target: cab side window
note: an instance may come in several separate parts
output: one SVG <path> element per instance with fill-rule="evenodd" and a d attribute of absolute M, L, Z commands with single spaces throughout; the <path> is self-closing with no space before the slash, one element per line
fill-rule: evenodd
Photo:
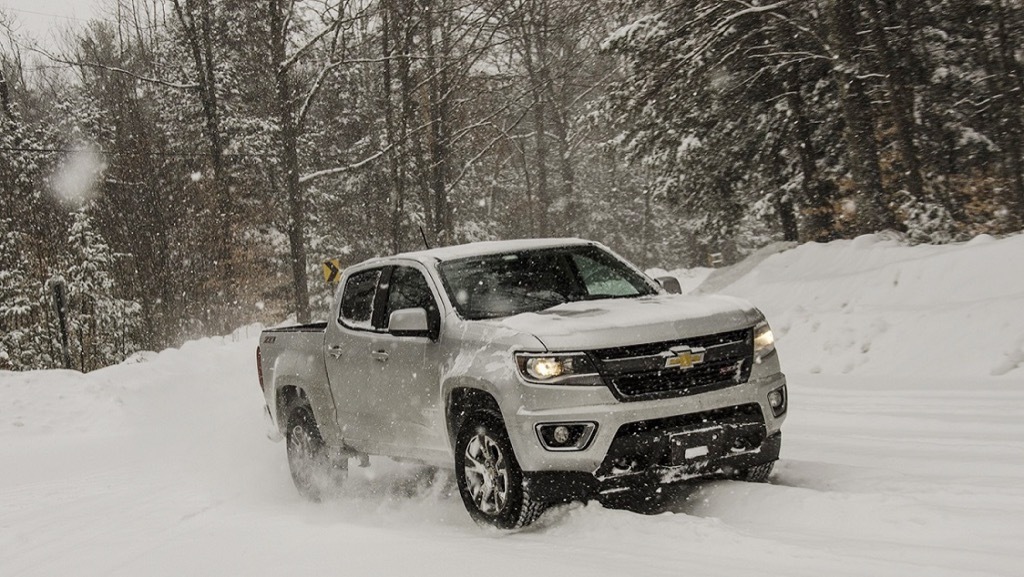
<path fill-rule="evenodd" d="M 376 291 L 382 270 L 378 268 L 360 272 L 352 275 L 348 278 L 343 289 L 339 318 L 339 322 L 349 327 L 363 329 L 372 329 L 373 308 Z"/>
<path fill-rule="evenodd" d="M 414 308 L 422 308 L 427 311 L 428 321 L 432 329 L 439 325 L 439 310 L 429 285 L 423 274 L 415 268 L 398 266 L 394 268 L 390 278 L 387 302 L 384 318 L 386 324 L 392 312 L 403 309 Z"/>

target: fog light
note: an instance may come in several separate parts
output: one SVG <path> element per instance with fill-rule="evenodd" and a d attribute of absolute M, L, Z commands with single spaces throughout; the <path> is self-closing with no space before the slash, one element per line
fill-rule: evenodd
<path fill-rule="evenodd" d="M 779 416 L 786 411 L 786 387 L 783 386 L 768 393 L 767 398 L 770 406 L 775 417 Z"/>
<path fill-rule="evenodd" d="M 570 437 L 570 433 L 569 429 L 565 426 L 558 426 L 554 429 L 553 436 L 556 443 L 560 445 L 567 443 Z"/>
<path fill-rule="evenodd" d="M 542 446 L 549 451 L 576 451 L 585 449 L 593 437 L 597 427 L 596 423 L 554 423 L 552 424 L 540 424 L 536 426 L 537 433 Z"/>

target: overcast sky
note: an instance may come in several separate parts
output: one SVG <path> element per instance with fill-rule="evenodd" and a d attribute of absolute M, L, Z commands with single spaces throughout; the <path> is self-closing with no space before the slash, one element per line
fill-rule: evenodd
<path fill-rule="evenodd" d="M 48 44 L 63 30 L 80 26 L 88 19 L 100 13 L 99 7 L 104 0 L 0 0 L 0 10 L 13 19 L 19 32 L 24 35 L 33 37 L 40 41 Z"/>

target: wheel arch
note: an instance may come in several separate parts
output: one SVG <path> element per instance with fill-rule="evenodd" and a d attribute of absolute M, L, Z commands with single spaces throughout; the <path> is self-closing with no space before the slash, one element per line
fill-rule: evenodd
<path fill-rule="evenodd" d="M 269 407 L 278 429 L 283 435 L 287 428 L 287 423 L 290 412 L 297 404 L 304 404 L 310 406 L 314 418 L 325 441 L 331 446 L 339 445 L 338 434 L 340 430 L 336 423 L 336 410 L 326 382 L 322 384 L 290 375 L 280 377 L 274 381 L 274 392 L 268 396 L 268 400 L 272 399 L 273 405 Z"/>
<path fill-rule="evenodd" d="M 275 396 L 276 421 L 283 434 L 287 426 L 287 422 L 292 408 L 300 404 L 311 404 L 304 388 L 296 384 L 285 384 L 277 389 Z"/>
<path fill-rule="evenodd" d="M 454 449 L 459 426 L 467 414 L 479 409 L 489 409 L 501 415 L 500 405 L 493 394 L 477 386 L 464 384 L 454 387 L 448 392 L 445 412 L 446 420 L 446 427 L 450 445 Z"/>

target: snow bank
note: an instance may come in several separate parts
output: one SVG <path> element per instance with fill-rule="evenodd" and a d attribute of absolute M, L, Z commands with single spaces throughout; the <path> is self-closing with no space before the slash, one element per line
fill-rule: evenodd
<path fill-rule="evenodd" d="M 787 372 L 904 376 L 953 377 L 1019 374 L 1024 362 L 1024 235 L 998 240 L 983 236 L 965 244 L 944 246 L 907 246 L 871 235 L 822 245 L 811 243 L 768 258 L 719 292 L 745 297 L 764 310 L 775 331 Z"/>

